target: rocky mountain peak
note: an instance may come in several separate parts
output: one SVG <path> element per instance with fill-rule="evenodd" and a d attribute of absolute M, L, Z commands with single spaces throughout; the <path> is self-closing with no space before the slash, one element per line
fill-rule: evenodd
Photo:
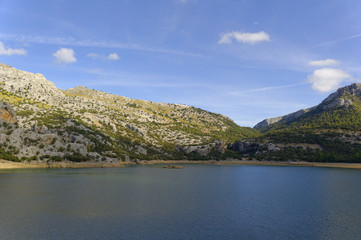
<path fill-rule="evenodd" d="M 322 104 L 324 109 L 327 109 L 340 106 L 349 106 L 353 104 L 352 96 L 359 98 L 361 98 L 361 84 L 359 83 L 354 83 L 350 85 L 342 88 L 340 88 L 335 92 L 329 95 L 321 104 L 321 106 Z"/>
<path fill-rule="evenodd" d="M 0 64 L 0 82 L 4 90 L 14 93 L 22 97 L 31 99 L 39 102 L 51 104 L 56 104 L 60 102 L 65 96 L 55 85 L 53 82 L 47 80 L 42 74 L 38 73 L 32 73 L 24 71 L 19 70 L 4 64 Z"/>

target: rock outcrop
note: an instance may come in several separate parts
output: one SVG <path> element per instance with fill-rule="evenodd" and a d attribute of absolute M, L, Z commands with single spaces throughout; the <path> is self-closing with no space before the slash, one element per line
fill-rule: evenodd
<path fill-rule="evenodd" d="M 16 121 L 16 115 L 10 104 L 2 102 L 0 102 L 0 123 L 6 122 L 9 123 L 15 123 Z"/>
<path fill-rule="evenodd" d="M 320 105 L 321 106 L 325 109 L 329 109 L 331 108 L 343 106 L 347 107 L 353 104 L 353 100 L 352 97 L 360 98 L 361 96 L 361 84 L 359 83 L 354 83 L 350 85 L 339 89 L 335 92 L 331 94 L 324 100 L 322 102 Z"/>
<path fill-rule="evenodd" d="M 227 147 L 225 143 L 224 142 L 216 141 L 213 143 L 206 144 L 204 145 L 186 146 L 180 147 L 178 148 L 180 152 L 187 154 L 193 153 L 197 153 L 199 156 L 203 156 L 204 157 L 208 155 L 214 150 L 221 153 L 224 153 Z"/>
<path fill-rule="evenodd" d="M 252 140 L 242 140 L 234 143 L 230 146 L 229 145 L 228 149 L 241 153 L 241 154 L 246 157 L 252 155 L 256 155 L 262 152 L 267 151 L 277 151 L 281 149 L 274 144 L 272 143 L 263 143 Z"/>

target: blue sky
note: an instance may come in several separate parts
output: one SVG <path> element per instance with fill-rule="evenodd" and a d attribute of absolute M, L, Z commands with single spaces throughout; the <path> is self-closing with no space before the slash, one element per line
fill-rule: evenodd
<path fill-rule="evenodd" d="M 50 0 L 36 1 L 0 0 L 0 62 L 28 71 L 42 73 L 58 87 L 64 89 L 80 85 L 132 98 L 162 102 L 187 104 L 227 115 L 241 126 L 252 126 L 265 118 L 274 117 L 316 105 L 338 87 L 361 81 L 361 0 L 320 0 L 316 1 L 270 0 L 159 0 L 155 1 L 139 0 L 80 1 Z"/>

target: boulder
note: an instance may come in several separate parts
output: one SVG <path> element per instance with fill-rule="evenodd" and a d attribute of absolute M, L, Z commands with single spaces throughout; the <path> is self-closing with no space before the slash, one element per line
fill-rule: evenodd
<path fill-rule="evenodd" d="M 15 112 L 13 110 L 10 104 L 6 103 L 0 102 L 0 123 L 4 122 L 11 123 L 15 123 L 17 121 Z"/>

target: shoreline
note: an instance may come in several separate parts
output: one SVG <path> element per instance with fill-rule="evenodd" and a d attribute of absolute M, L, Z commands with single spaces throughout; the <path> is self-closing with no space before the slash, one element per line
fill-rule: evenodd
<path fill-rule="evenodd" d="M 190 160 L 151 160 L 149 161 L 140 161 L 138 165 L 164 164 L 203 164 L 226 165 L 243 165 L 266 166 L 290 166 L 313 167 L 321 167 L 340 168 L 357 169 L 361 169 L 361 163 L 341 163 L 319 162 L 287 162 L 267 161 L 245 160 L 225 160 L 221 161 L 211 160 L 198 161 Z M 132 165 L 137 163 L 129 163 Z"/>
<path fill-rule="evenodd" d="M 0 170 L 11 169 L 36 169 L 57 168 L 108 168 L 112 168 L 123 167 L 126 165 L 122 163 L 110 163 L 88 162 L 51 162 L 47 163 L 35 162 L 11 162 L 13 161 L 0 160 Z"/>
<path fill-rule="evenodd" d="M 290 166 L 313 167 L 325 167 L 338 168 L 357 169 L 361 169 L 361 163 L 339 163 L 317 162 L 286 162 L 264 161 L 238 160 L 223 160 L 225 161 L 207 160 L 198 161 L 192 160 L 156 160 L 133 162 L 108 163 L 90 162 L 51 162 L 47 163 L 31 162 L 15 162 L 3 160 L 0 160 L 0 170 L 11 169 L 34 169 L 57 168 L 116 168 L 129 166 L 134 165 L 143 165 L 166 164 L 193 164 L 228 165 L 243 165 L 266 166 Z"/>

